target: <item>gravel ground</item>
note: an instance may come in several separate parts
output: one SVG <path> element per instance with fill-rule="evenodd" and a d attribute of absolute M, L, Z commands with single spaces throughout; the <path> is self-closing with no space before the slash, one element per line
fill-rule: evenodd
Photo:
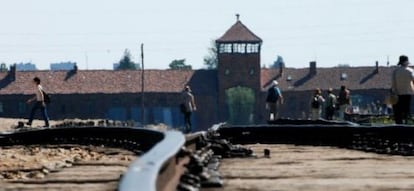
<path fill-rule="evenodd" d="M 34 145 L 30 146 L 22 146 L 0 147 L 0 180 L 38 179 L 43 178 L 51 172 L 63 169 L 64 168 L 70 167 L 74 164 L 89 162 L 97 162 L 101 161 L 110 162 L 117 162 L 126 166 L 133 160 L 137 158 L 134 153 L 125 151 L 120 149 L 91 146 L 67 145 L 51 146 L 53 145 L 43 145 L 41 146 Z M 111 153 L 111 155 L 107 155 L 106 153 Z M 118 153 L 116 155 L 112 153 Z"/>
<path fill-rule="evenodd" d="M 257 158 L 241 158 L 223 159 L 220 168 L 224 181 L 224 187 L 219 189 L 201 189 L 204 191 L 216 191 L 220 190 L 233 191 L 315 191 L 335 190 L 338 191 L 377 191 L 400 190 L 414 190 L 414 157 L 410 157 L 386 155 L 382 155 L 332 147 L 299 146 L 291 145 L 271 145 L 257 144 L 245 146 L 252 148 L 258 156 Z M 271 150 L 271 157 L 267 158 L 263 156 L 263 151 L 266 147 Z"/>

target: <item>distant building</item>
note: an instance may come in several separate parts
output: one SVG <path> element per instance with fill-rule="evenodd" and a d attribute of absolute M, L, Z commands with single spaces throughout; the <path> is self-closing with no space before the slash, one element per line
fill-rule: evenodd
<path fill-rule="evenodd" d="M 36 65 L 31 63 L 18 63 L 14 64 L 16 65 L 16 70 L 19 71 L 33 71 L 37 70 Z"/>
<path fill-rule="evenodd" d="M 62 71 L 73 70 L 76 64 L 76 62 L 62 62 L 60 63 L 51 63 L 50 65 L 50 69 L 53 71 Z"/>
<path fill-rule="evenodd" d="M 178 127 L 183 126 L 183 117 L 179 109 L 181 91 L 187 85 L 191 86 L 197 106 L 197 110 L 192 116 L 195 130 L 204 130 L 209 127 L 220 122 L 265 123 L 267 119 L 265 104 L 267 88 L 273 80 L 277 80 L 283 93 L 285 103 L 281 106 L 279 116 L 286 118 L 307 118 L 306 114 L 310 109 L 310 100 L 315 88 L 321 88 L 325 96 L 327 88 L 334 88 L 336 95 L 341 85 L 345 85 L 351 90 L 352 102 L 357 111 L 372 110 L 372 105 L 376 103 L 381 104 L 389 94 L 392 73 L 395 67 L 381 67 L 377 65 L 370 67 L 344 67 L 318 68 L 315 61 L 310 62 L 307 68 L 275 68 L 265 69 L 261 68 L 260 55 L 263 41 L 246 27 L 241 21 L 238 21 L 216 41 L 218 58 L 218 67 L 214 70 L 145 70 L 143 87 L 141 87 L 143 72 L 138 70 L 123 70 L 119 71 L 103 70 L 76 70 L 51 72 L 47 71 L 17 72 L 11 68 L 8 72 L 0 72 L 0 117 L 12 117 L 19 118 L 26 117 L 31 110 L 24 101 L 33 96 L 31 80 L 37 75 L 42 81 L 42 85 L 48 93 L 52 94 L 52 102 L 48 108 L 51 119 L 64 119 L 68 118 L 130 120 L 140 123 L 143 115 L 146 124 L 164 123 L 172 127 Z M 144 102 L 144 111 L 140 109 Z"/>

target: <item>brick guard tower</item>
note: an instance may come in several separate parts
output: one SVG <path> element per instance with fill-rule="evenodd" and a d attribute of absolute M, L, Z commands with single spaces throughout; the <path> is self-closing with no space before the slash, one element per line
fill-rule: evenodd
<path fill-rule="evenodd" d="M 250 116 L 250 121 L 254 122 L 258 120 L 256 115 L 259 103 L 256 103 L 260 100 L 261 82 L 260 77 L 261 73 L 260 68 L 260 54 L 262 39 L 249 30 L 239 19 L 239 15 L 237 13 L 237 22 L 232 26 L 218 39 L 216 41 L 218 60 L 218 87 L 219 95 L 218 99 L 219 109 L 218 117 L 220 121 L 227 121 L 230 116 L 229 112 L 230 112 L 226 97 L 226 91 L 232 88 L 237 87 L 249 88 L 249 89 L 253 90 L 254 98 L 253 110 Z"/>

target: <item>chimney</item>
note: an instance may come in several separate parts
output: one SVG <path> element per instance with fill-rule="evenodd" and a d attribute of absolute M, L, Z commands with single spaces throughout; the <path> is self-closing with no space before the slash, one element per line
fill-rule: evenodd
<path fill-rule="evenodd" d="M 376 64 L 374 73 L 377 74 L 379 73 L 379 63 L 380 62 L 376 61 Z"/>
<path fill-rule="evenodd" d="M 10 81 L 15 81 L 16 77 L 17 70 L 16 69 L 16 64 L 10 66 L 10 70 L 8 74 L 8 77 Z"/>
<path fill-rule="evenodd" d="M 311 61 L 310 64 L 309 70 L 309 74 L 314 75 L 316 75 L 317 74 L 316 61 Z"/>

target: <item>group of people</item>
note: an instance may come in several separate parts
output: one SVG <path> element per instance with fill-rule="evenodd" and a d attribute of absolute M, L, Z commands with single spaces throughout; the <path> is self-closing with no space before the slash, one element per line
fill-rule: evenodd
<path fill-rule="evenodd" d="M 314 120 L 320 119 L 322 114 L 322 110 L 325 109 L 325 118 L 328 120 L 332 120 L 334 115 L 337 110 L 339 111 L 339 118 L 344 120 L 344 113 L 351 103 L 350 92 L 345 86 L 341 86 L 341 88 L 338 96 L 335 95 L 332 88 L 329 88 L 327 92 L 328 93 L 326 99 L 322 95 L 322 91 L 318 88 L 315 90 L 310 102 L 311 112 L 311 119 Z M 269 111 L 269 120 L 273 120 L 278 119 L 279 106 L 284 103 L 284 99 L 281 91 L 276 80 L 273 80 L 272 83 L 268 89 L 266 100 L 266 107 Z"/>
<path fill-rule="evenodd" d="M 333 120 L 334 118 L 335 112 L 338 111 L 338 118 L 341 120 L 345 120 L 345 113 L 347 109 L 351 104 L 350 94 L 350 90 L 347 89 L 346 86 L 341 86 L 338 97 L 335 95 L 332 88 L 329 88 L 327 92 L 327 98 L 325 99 L 322 95 L 322 91 L 318 88 L 314 91 L 314 95 L 312 96 L 310 104 L 311 108 L 311 119 L 313 120 L 317 120 L 321 118 L 322 110 L 325 109 L 325 119 L 329 120 Z"/>
<path fill-rule="evenodd" d="M 392 102 L 392 106 L 394 118 L 396 124 L 407 124 L 410 117 L 411 102 L 411 98 L 414 93 L 414 70 L 409 67 L 410 62 L 408 57 L 404 55 L 399 56 L 398 68 L 392 73 L 392 82 L 391 93 L 395 98 Z M 345 113 L 351 104 L 350 91 L 346 86 L 341 86 L 340 90 L 338 95 L 334 95 L 332 87 L 328 89 L 326 98 L 323 97 L 322 92 L 319 88 L 315 89 L 310 102 L 311 111 L 310 112 L 312 121 L 322 118 L 323 109 L 325 114 L 324 118 L 328 120 L 333 120 L 336 112 L 338 113 L 338 119 L 345 120 Z M 278 108 L 284 101 L 281 91 L 276 80 L 274 80 L 268 89 L 266 101 L 266 107 L 269 111 L 269 120 L 273 120 L 278 118 Z"/>

